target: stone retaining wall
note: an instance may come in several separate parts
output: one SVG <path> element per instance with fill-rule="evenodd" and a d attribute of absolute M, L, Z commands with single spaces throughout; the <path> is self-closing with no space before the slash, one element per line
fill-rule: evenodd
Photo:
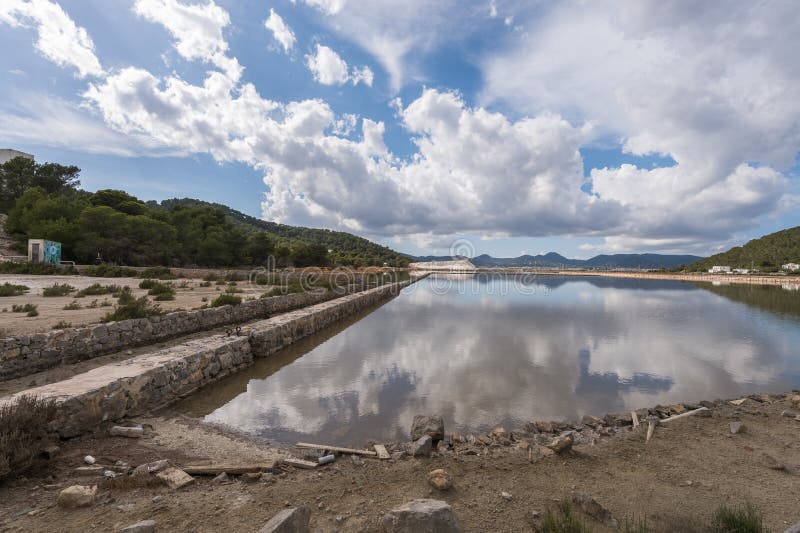
<path fill-rule="evenodd" d="M 387 285 L 345 296 L 251 324 L 235 335 L 216 335 L 188 342 L 97 368 L 63 381 L 34 388 L 0 400 L 0 405 L 15 402 L 21 395 L 30 395 L 45 399 L 54 399 L 59 403 L 60 411 L 52 429 L 65 438 L 94 430 L 102 422 L 140 414 L 166 405 L 251 364 L 254 358 L 267 356 L 301 338 L 317 331 L 337 320 L 395 295 L 412 280 Z"/>
<path fill-rule="evenodd" d="M 44 333 L 0 339 L 0 381 L 27 375 L 54 367 L 64 363 L 72 363 L 129 348 L 157 343 L 171 338 L 228 325 L 261 319 L 277 313 L 281 313 L 332 299 L 342 295 L 335 291 L 319 289 L 300 293 L 282 295 L 245 302 L 239 305 L 169 313 L 165 315 L 53 331 Z"/>

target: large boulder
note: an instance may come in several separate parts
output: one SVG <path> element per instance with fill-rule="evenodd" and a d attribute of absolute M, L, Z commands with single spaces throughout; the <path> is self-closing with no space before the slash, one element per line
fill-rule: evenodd
<path fill-rule="evenodd" d="M 415 441 L 426 435 L 430 436 L 435 441 L 443 440 L 445 435 L 444 424 L 443 420 L 441 416 L 436 416 L 416 415 L 413 420 L 411 431 L 411 438 Z"/>
<path fill-rule="evenodd" d="M 424 435 L 415 441 L 412 445 L 412 455 L 416 457 L 424 456 L 425 457 L 430 456 L 432 449 L 432 440 L 430 436 Z"/>
<path fill-rule="evenodd" d="M 260 529 L 258 533 L 310 533 L 310 526 L 309 526 L 311 511 L 308 507 L 300 506 L 302 507 L 285 509 L 275 515 Z"/>
<path fill-rule="evenodd" d="M 57 503 L 59 507 L 71 509 L 90 506 L 94 503 L 97 492 L 97 486 L 91 486 L 73 485 L 62 490 L 57 497 Z"/>
<path fill-rule="evenodd" d="M 386 533 L 457 533 L 461 531 L 456 518 L 451 508 L 446 502 L 429 499 L 418 499 L 407 503 L 388 512 L 383 518 L 383 528 Z"/>

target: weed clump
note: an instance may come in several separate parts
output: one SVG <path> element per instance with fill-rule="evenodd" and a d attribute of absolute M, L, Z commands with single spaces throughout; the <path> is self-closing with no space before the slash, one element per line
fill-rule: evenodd
<path fill-rule="evenodd" d="M 103 320 L 105 322 L 109 322 L 149 317 L 165 314 L 158 304 L 154 304 L 145 296 L 138 298 L 135 297 L 130 289 L 126 287 L 119 295 L 118 302 L 113 311 L 107 313 Z"/>
<path fill-rule="evenodd" d="M 22 295 L 29 291 L 29 287 L 23 285 L 19 285 L 13 284 L 6 282 L 0 286 L 0 297 L 17 296 Z"/>
<path fill-rule="evenodd" d="M 12 305 L 12 312 L 22 313 L 26 313 L 26 316 L 30 317 L 34 317 L 39 315 L 38 310 L 36 305 L 29 303 L 22 305 Z"/>
<path fill-rule="evenodd" d="M 220 295 L 211 302 L 210 307 L 218 307 L 226 305 L 238 305 L 242 303 L 242 298 L 238 296 L 231 294 L 226 293 Z"/>
<path fill-rule="evenodd" d="M 44 288 L 42 294 L 45 297 L 56 297 L 65 296 L 75 291 L 75 287 L 68 284 L 62 284 L 56 283 L 49 287 Z"/>
<path fill-rule="evenodd" d="M 27 468 L 32 462 L 35 457 L 41 453 L 47 442 L 47 426 L 55 419 L 57 408 L 55 400 L 44 400 L 29 396 L 21 396 L 15 403 L 11 403 L 0 406 L 0 479 Z"/>

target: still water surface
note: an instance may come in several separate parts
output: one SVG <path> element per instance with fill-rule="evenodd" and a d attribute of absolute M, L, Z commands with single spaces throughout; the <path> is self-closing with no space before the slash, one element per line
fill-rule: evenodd
<path fill-rule="evenodd" d="M 298 440 L 358 446 L 367 441 L 405 441 L 414 414 L 442 413 L 448 430 L 481 431 L 500 425 L 513 429 L 535 419 L 572 419 L 647 406 L 735 396 L 751 392 L 787 391 L 800 385 L 800 293 L 791 287 L 695 284 L 673 281 L 554 276 L 518 277 L 481 275 L 429 277 L 411 286 L 390 302 L 365 312 L 256 363 L 252 368 L 202 390 L 179 406 L 185 413 L 270 438 L 290 442 Z"/>

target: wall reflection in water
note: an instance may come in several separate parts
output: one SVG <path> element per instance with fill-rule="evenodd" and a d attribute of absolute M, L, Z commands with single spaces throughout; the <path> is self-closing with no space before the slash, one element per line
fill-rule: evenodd
<path fill-rule="evenodd" d="M 203 390 L 180 406 L 186 413 L 281 441 L 302 440 L 359 445 L 368 440 L 404 440 L 415 413 L 442 413 L 449 429 L 485 430 L 499 424 L 511 428 L 537 419 L 571 419 L 663 403 L 689 402 L 757 391 L 785 391 L 800 384 L 800 295 L 777 287 L 724 290 L 678 282 L 604 278 L 543 276 L 511 279 L 501 276 L 439 276 L 417 283 L 395 299 L 264 360 L 248 370 Z"/>

